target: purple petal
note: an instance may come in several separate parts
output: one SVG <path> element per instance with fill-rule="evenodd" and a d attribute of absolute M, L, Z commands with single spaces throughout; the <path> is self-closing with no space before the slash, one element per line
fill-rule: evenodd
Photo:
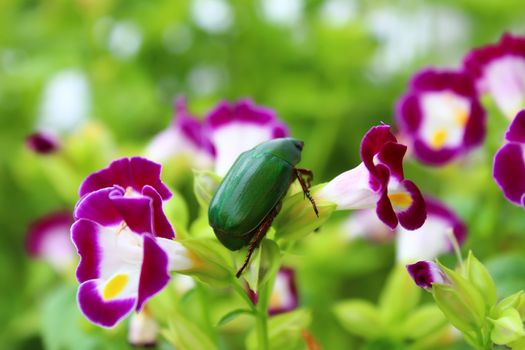
<path fill-rule="evenodd" d="M 168 269 L 168 256 L 160 246 L 156 243 L 154 239 L 148 235 L 144 235 L 144 256 L 140 275 L 138 297 L 136 311 L 140 311 L 143 305 L 146 301 L 165 287 L 168 283 L 170 279 L 170 275 Z"/>
<path fill-rule="evenodd" d="M 271 109 L 256 105 L 249 99 L 241 99 L 232 105 L 225 101 L 220 102 L 207 116 L 206 121 L 209 126 L 212 130 L 220 128 L 234 122 L 264 125 L 272 125 L 272 133 L 275 138 L 288 136 L 288 131 L 286 125 L 278 120 L 276 113 Z"/>
<path fill-rule="evenodd" d="M 521 110 L 516 116 L 513 120 L 508 129 L 505 135 L 505 139 L 510 142 L 525 143 L 525 110 Z"/>
<path fill-rule="evenodd" d="M 380 162 L 388 167 L 390 174 L 397 178 L 398 180 L 402 180 L 404 178 L 403 165 L 403 158 L 406 152 L 407 148 L 406 146 L 398 143 L 392 142 L 387 142 L 381 149 L 378 154 L 378 159 Z"/>
<path fill-rule="evenodd" d="M 522 205 L 522 198 L 525 192 L 525 166 L 523 156 L 523 146 L 517 143 L 510 143 L 503 146 L 496 154 L 494 160 L 494 168 L 493 175 L 496 182 L 503 191 L 506 198 L 515 204 Z"/>
<path fill-rule="evenodd" d="M 97 288 L 97 284 L 96 280 L 90 280 L 81 284 L 78 291 L 77 298 L 81 311 L 91 322 L 104 327 L 112 327 L 133 310 L 136 302 L 136 298 L 118 299 L 109 301 L 105 301 L 99 293 Z"/>
<path fill-rule="evenodd" d="M 456 148 L 451 148 L 443 147 L 442 149 L 438 150 L 433 149 L 420 139 L 415 137 L 414 144 L 414 154 L 416 155 L 417 159 L 426 164 L 431 165 L 437 165 L 435 166 L 443 165 L 449 162 L 456 157 L 460 153 L 460 149 Z"/>
<path fill-rule="evenodd" d="M 80 261 L 76 271 L 77 281 L 82 282 L 100 277 L 99 266 L 102 252 L 100 250 L 98 241 L 98 237 L 100 229 L 99 225 L 92 221 L 81 219 L 76 221 L 71 228 L 71 238 L 80 256 Z"/>
<path fill-rule="evenodd" d="M 124 197 L 121 192 L 115 192 L 117 191 L 111 193 L 110 198 L 111 202 L 119 213 L 122 219 L 133 232 L 138 233 L 152 233 L 152 210 L 151 205 L 152 199 L 146 196 L 132 197 Z"/>
<path fill-rule="evenodd" d="M 390 201 L 390 200 L 386 191 L 384 191 L 381 196 L 377 204 L 376 209 L 376 213 L 379 219 L 384 223 L 391 229 L 393 230 L 397 227 L 398 223 L 398 219 Z"/>
<path fill-rule="evenodd" d="M 131 159 L 123 158 L 112 162 L 108 168 L 103 169 L 88 176 L 82 184 L 79 191 L 81 197 L 89 193 L 103 188 L 112 187 L 117 185 L 125 189 L 129 187 L 140 193 L 142 189 L 145 185 L 149 185 L 156 189 L 164 200 L 171 198 L 171 193 L 168 188 L 164 185 L 160 179 L 161 165 L 140 157 L 132 157 Z"/>
<path fill-rule="evenodd" d="M 515 37 L 508 33 L 504 33 L 498 43 L 486 45 L 475 49 L 468 53 L 464 59 L 463 64 L 467 71 L 476 79 L 482 79 L 486 67 L 490 62 L 508 55 L 525 57 L 525 38 Z"/>
<path fill-rule="evenodd" d="M 426 220 L 427 214 L 425 201 L 419 189 L 412 181 L 408 180 L 403 180 L 401 184 L 406 190 L 410 195 L 412 202 L 409 208 L 397 213 L 399 222 L 402 226 L 408 230 L 414 230 L 422 226 Z"/>
<path fill-rule="evenodd" d="M 73 222 L 73 218 L 70 212 L 65 211 L 61 211 L 48 214 L 42 217 L 30 224 L 26 237 L 25 245 L 27 253 L 31 256 L 38 257 L 43 253 L 43 246 L 49 238 L 53 239 L 54 238 L 49 236 L 64 235 L 69 242 L 69 231 Z"/>
<path fill-rule="evenodd" d="M 122 216 L 117 209 L 110 198 L 110 194 L 117 192 L 123 193 L 122 190 L 111 188 L 103 188 L 89 193 L 78 202 L 75 208 L 74 215 L 76 219 L 87 219 L 98 223 L 104 226 L 113 225 L 118 225 L 122 220 Z"/>
<path fill-rule="evenodd" d="M 53 135 L 49 133 L 42 132 L 38 132 L 29 135 L 26 139 L 26 146 L 31 150 L 39 154 L 48 154 L 53 153 L 60 148 L 60 143 L 58 139 Z"/>
<path fill-rule="evenodd" d="M 157 237 L 171 239 L 175 238 L 175 234 L 173 229 L 171 225 L 165 215 L 163 209 L 162 203 L 162 199 L 158 193 L 153 187 L 149 186 L 144 186 L 142 193 L 151 199 L 151 208 L 152 212 L 151 223 L 152 229 L 151 233 Z"/>
<path fill-rule="evenodd" d="M 176 98 L 175 107 L 176 116 L 174 119 L 174 127 L 179 128 L 186 137 L 189 140 L 199 149 L 203 149 L 211 155 L 215 157 L 215 150 L 205 130 L 205 127 L 200 120 L 189 113 L 187 106 L 186 100 L 183 96 Z"/>
<path fill-rule="evenodd" d="M 446 283 L 447 280 L 445 275 L 438 265 L 433 262 L 429 261 L 420 261 L 414 264 L 406 265 L 407 270 L 411 277 L 418 286 L 427 290 L 431 289 L 433 283 Z"/>
<path fill-rule="evenodd" d="M 389 125 L 379 125 L 371 128 L 365 135 L 362 140 L 360 148 L 360 153 L 362 161 L 371 173 L 376 177 L 376 167 L 374 163 L 374 156 L 379 153 L 386 143 L 391 142 L 395 143 L 397 141 L 394 135 L 391 133 Z"/>

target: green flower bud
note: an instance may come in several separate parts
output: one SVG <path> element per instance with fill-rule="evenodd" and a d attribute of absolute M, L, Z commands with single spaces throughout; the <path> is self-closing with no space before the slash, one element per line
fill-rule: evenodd
<path fill-rule="evenodd" d="M 446 276 L 451 283 L 451 287 L 456 293 L 458 298 L 461 302 L 468 309 L 474 323 L 477 327 L 481 327 L 483 324 L 487 315 L 487 311 L 489 310 L 491 305 L 487 305 L 483 296 L 476 286 L 469 280 L 465 278 L 459 273 L 440 265 Z"/>
<path fill-rule="evenodd" d="M 475 257 L 470 250 L 466 263 L 466 276 L 472 283 L 477 289 L 481 294 L 484 299 L 486 304 L 490 307 L 496 303 L 496 289 L 494 281 L 488 271 L 482 263 Z"/>
<path fill-rule="evenodd" d="M 516 309 L 512 308 L 507 308 L 498 319 L 494 319 L 488 318 L 493 323 L 494 327 L 491 333 L 491 340 L 496 344 L 500 345 L 504 345 L 516 341 L 525 335 L 523 324 L 519 313 Z"/>
<path fill-rule="evenodd" d="M 472 311 L 469 306 L 465 304 L 458 292 L 450 285 L 435 283 L 432 287 L 433 296 L 437 305 L 451 323 L 454 326 L 463 333 L 472 334 L 476 332 L 480 328 L 478 324 L 479 322 L 478 317 Z"/>
<path fill-rule="evenodd" d="M 521 300 L 524 293 L 523 291 L 519 291 L 519 292 L 513 294 L 507 297 L 502 300 L 495 306 L 492 308 L 490 316 L 493 318 L 499 318 L 506 309 L 513 308 L 518 309 Z"/>
<path fill-rule="evenodd" d="M 321 201 L 316 201 L 316 205 L 318 209 L 318 217 L 316 214 L 310 201 L 306 198 L 301 191 L 285 198 L 279 214 L 274 221 L 273 226 L 276 231 L 275 239 L 295 240 L 303 237 L 312 232 L 326 222 L 326 221 L 336 209 L 336 204 L 331 202 Z M 319 189 L 319 185 L 311 189 L 312 196 L 315 200 L 315 194 Z"/>
<path fill-rule="evenodd" d="M 204 282 L 212 285 L 223 286 L 228 285 L 234 270 L 226 255 L 227 251 L 214 239 L 206 238 L 182 239 L 179 242 L 188 249 L 190 257 L 193 263 L 193 267 L 189 269 L 180 272 L 180 273 L 193 276 Z"/>

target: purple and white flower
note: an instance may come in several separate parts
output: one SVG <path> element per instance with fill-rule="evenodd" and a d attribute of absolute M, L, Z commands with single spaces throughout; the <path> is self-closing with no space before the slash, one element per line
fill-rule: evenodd
<path fill-rule="evenodd" d="M 409 274 L 417 286 L 429 290 L 432 288 L 432 284 L 437 283 L 446 283 L 448 282 L 445 274 L 437 264 L 431 261 L 420 261 L 413 264 L 406 265 L 407 270 Z"/>
<path fill-rule="evenodd" d="M 467 230 L 465 224 L 452 210 L 436 199 L 424 195 L 426 204 L 427 216 L 425 223 L 418 229 L 410 231 L 400 226 L 393 232 L 380 220 L 372 209 L 365 209 L 354 213 L 342 224 L 342 230 L 350 239 L 365 238 L 375 242 L 386 242 L 392 240 L 395 236 L 396 244 L 396 257 L 398 262 L 405 263 L 421 260 L 430 260 L 453 250 L 453 246 L 449 234 L 451 230 L 458 244 L 462 244 L 466 240 Z"/>
<path fill-rule="evenodd" d="M 26 146 L 32 151 L 36 153 L 45 155 L 53 153 L 60 149 L 61 145 L 59 140 L 56 136 L 49 132 L 40 131 L 29 135 L 26 139 Z"/>
<path fill-rule="evenodd" d="M 268 305 L 268 311 L 269 315 L 274 315 L 294 310 L 298 307 L 298 294 L 295 279 L 295 272 L 292 268 L 286 267 L 281 267 L 276 276 Z M 259 296 L 248 287 L 248 294 L 253 303 L 257 305 L 258 297 Z"/>
<path fill-rule="evenodd" d="M 525 37 L 517 37 L 506 32 L 497 43 L 488 45 L 472 50 L 464 59 L 464 66 L 474 79 L 479 93 L 483 94 L 487 93 L 491 95 L 496 104 L 506 117 L 512 120 L 520 109 L 525 108 Z"/>
<path fill-rule="evenodd" d="M 502 190 L 506 198 L 511 202 L 519 206 L 525 207 L 525 115 L 525 110 L 521 110 L 516 116 L 509 127 L 504 137 L 508 142 L 499 149 L 494 158 L 493 176 L 498 185 Z"/>
<path fill-rule="evenodd" d="M 66 211 L 61 211 L 48 214 L 34 221 L 29 227 L 25 242 L 26 250 L 29 256 L 42 259 L 50 263 L 50 265 L 58 271 L 63 272 L 72 267 L 76 260 L 74 248 L 70 240 L 70 228 L 73 222 L 73 217 L 71 213 Z"/>
<path fill-rule="evenodd" d="M 403 158 L 406 151 L 406 146 L 398 143 L 395 137 L 391 132 L 389 125 L 379 125 L 371 128 L 365 135 L 362 141 L 360 150 L 362 162 L 356 167 L 339 175 L 321 188 L 314 196 L 318 202 L 329 202 L 337 204 L 337 210 L 376 208 L 376 213 L 380 220 L 393 230 L 398 224 L 412 231 L 422 226 L 426 217 L 425 202 L 417 186 L 411 181 L 404 178 L 403 165 Z"/>
<path fill-rule="evenodd" d="M 175 115 L 172 123 L 167 129 L 160 133 L 151 141 L 146 150 L 146 157 L 155 161 L 164 163 L 172 159 L 179 159 L 184 156 L 195 168 L 204 169 L 211 168 L 213 164 L 215 155 L 215 150 L 206 132 L 206 128 L 200 120 L 189 113 L 186 102 L 185 97 L 178 97 L 175 102 Z"/>
<path fill-rule="evenodd" d="M 411 81 L 408 91 L 398 102 L 396 110 L 396 122 L 405 139 L 410 140 L 410 146 L 416 158 L 427 164 L 436 165 L 442 165 L 462 155 L 483 143 L 485 135 L 485 112 L 481 104 L 473 81 L 467 73 L 456 71 L 440 71 L 432 69 L 425 69 L 415 75 Z"/>
<path fill-rule="evenodd" d="M 233 104 L 225 101 L 220 102 L 206 117 L 206 124 L 209 129 L 211 139 L 216 151 L 216 155 L 215 172 L 223 177 L 237 158 L 243 152 L 249 150 L 261 143 L 274 138 L 284 137 L 288 136 L 288 130 L 285 124 L 278 119 L 276 113 L 272 110 L 268 108 L 256 105 L 249 99 L 242 99 Z"/>
<path fill-rule="evenodd" d="M 425 195 L 427 214 L 427 219 L 421 228 L 413 231 L 408 231 L 402 227 L 398 227 L 396 231 L 396 253 L 397 261 L 404 263 L 422 260 L 430 260 L 435 258 L 444 253 L 453 251 L 454 248 L 449 235 L 450 229 L 459 245 L 463 243 L 467 234 L 466 226 L 456 214 L 442 203 Z"/>
<path fill-rule="evenodd" d="M 80 285 L 77 296 L 81 311 L 91 322 L 106 327 L 111 327 L 133 310 L 140 311 L 147 300 L 166 286 L 170 279 L 170 272 L 190 269 L 194 264 L 188 251 L 179 243 L 174 241 L 175 234 L 163 211 L 163 201 L 171 198 L 171 192 L 160 180 L 160 165 L 139 157 L 117 159 L 108 167 L 89 176 L 80 187 L 80 199 L 76 206 L 74 215 L 76 220 L 71 229 L 71 237 L 81 258 L 76 273 Z"/>

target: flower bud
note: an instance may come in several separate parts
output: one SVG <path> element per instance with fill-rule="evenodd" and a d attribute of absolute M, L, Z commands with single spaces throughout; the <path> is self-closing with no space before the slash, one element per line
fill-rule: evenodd
<path fill-rule="evenodd" d="M 425 289 L 429 291 L 431 290 L 434 283 L 439 283 L 443 284 L 448 282 L 444 273 L 436 263 L 429 261 L 419 261 L 418 263 L 406 265 L 406 267 L 411 277 L 418 286 Z"/>
<path fill-rule="evenodd" d="M 503 312 L 499 318 L 495 319 L 488 318 L 494 326 L 491 333 L 491 340 L 496 344 L 500 345 L 504 345 L 513 342 L 517 340 L 525 335 L 523 324 L 519 312 L 513 308 L 509 308 Z"/>
<path fill-rule="evenodd" d="M 490 306 L 494 305 L 496 302 L 496 289 L 495 284 L 490 274 L 483 264 L 470 252 L 469 253 L 466 263 L 466 271 L 467 277 L 471 282 L 478 290 L 484 298 L 486 304 Z"/>
<path fill-rule="evenodd" d="M 198 238 L 194 239 L 185 239 L 180 241 L 189 252 L 193 265 L 190 269 L 178 272 L 195 277 L 206 283 L 213 285 L 222 285 L 227 284 L 231 277 L 233 269 L 230 262 L 224 255 L 225 251 L 215 239 L 203 238 Z"/>
<path fill-rule="evenodd" d="M 133 314 L 130 319 L 130 323 L 128 333 L 128 340 L 129 344 L 135 347 L 152 347 L 156 345 L 157 337 L 159 329 L 158 325 L 154 318 L 151 317 L 147 311 L 147 309 L 145 309 L 139 313 Z"/>
<path fill-rule="evenodd" d="M 336 204 L 328 201 L 321 201 L 317 199 L 316 194 L 321 187 L 317 186 L 311 189 L 311 193 L 316 203 L 318 211 L 318 215 L 316 215 L 311 202 L 305 196 L 301 191 L 285 199 L 279 214 L 274 221 L 273 226 L 276 231 L 276 239 L 296 240 L 301 238 L 312 232 L 326 222 L 331 215 L 336 209 Z"/>

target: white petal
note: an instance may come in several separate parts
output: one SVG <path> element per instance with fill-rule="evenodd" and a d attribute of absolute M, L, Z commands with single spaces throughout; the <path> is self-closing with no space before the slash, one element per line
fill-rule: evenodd
<path fill-rule="evenodd" d="M 385 242 L 391 240 L 394 236 L 393 231 L 378 218 L 374 209 L 364 209 L 352 213 L 348 219 L 342 224 L 342 230 L 346 237 L 351 240 L 359 238 L 364 238 L 376 242 Z"/>
<path fill-rule="evenodd" d="M 122 272 L 134 273 L 139 275 L 143 260 L 143 237 L 132 232 L 128 228 L 110 227 L 104 227 L 99 237 L 99 244 L 102 252 L 100 266 L 100 278 L 106 281 L 116 274 Z"/>
<path fill-rule="evenodd" d="M 423 260 L 432 260 L 442 254 L 450 250 L 451 245 L 447 233 L 451 228 L 450 224 L 445 219 L 433 216 L 429 216 L 423 226 L 417 230 L 409 231 L 400 226 L 396 229 L 397 233 L 396 238 L 396 258 L 399 263 L 410 263 Z"/>
<path fill-rule="evenodd" d="M 147 147 L 145 154 L 146 158 L 162 163 L 178 157 L 185 157 L 193 167 L 200 169 L 205 169 L 210 168 L 213 163 L 213 158 L 205 151 L 197 147 L 189 140 L 184 135 L 181 131 L 173 127 L 171 127 L 166 130 L 158 134 L 150 143 Z"/>
<path fill-rule="evenodd" d="M 498 106 L 507 117 L 512 120 L 520 109 L 525 108 L 525 61 L 522 57 L 509 56 L 505 56 L 490 63 L 485 69 L 485 74 L 483 82 L 483 86 L 490 92 Z"/>
<path fill-rule="evenodd" d="M 215 172 L 220 176 L 224 176 L 241 153 L 251 149 L 261 143 L 272 139 L 272 125 L 261 125 L 250 123 L 243 123 L 235 122 L 221 127 L 213 132 L 212 136 L 212 140 L 216 148 L 217 155 L 216 158 Z"/>
<path fill-rule="evenodd" d="M 360 209 L 375 208 L 379 198 L 378 194 L 371 189 L 369 184 L 370 174 L 364 163 L 362 163 L 355 168 L 341 174 L 332 180 L 321 189 L 318 193 L 314 195 L 315 199 L 319 201 L 328 201 L 337 204 L 337 210 Z"/>
<path fill-rule="evenodd" d="M 470 111 L 470 104 L 468 99 L 448 91 L 438 92 L 426 93 L 422 96 L 421 103 L 422 112 L 423 116 L 421 130 L 421 136 L 427 145 L 437 149 L 445 147 L 458 147 L 462 145 L 465 127 Z M 436 135 L 439 141 L 436 144 Z"/>
<path fill-rule="evenodd" d="M 290 305 L 295 303 L 295 297 L 290 289 L 289 278 L 288 276 L 282 273 L 278 273 L 275 280 L 270 299 L 269 304 L 269 308 L 272 309 L 286 308 Z"/>
<path fill-rule="evenodd" d="M 129 329 L 128 334 L 128 341 L 131 345 L 136 346 L 146 346 L 151 345 L 156 343 L 159 327 L 155 319 L 150 316 L 145 310 L 137 314 L 134 314 L 131 316 Z"/>
<path fill-rule="evenodd" d="M 195 263 L 191 256 L 189 251 L 180 243 L 170 239 L 161 238 L 157 238 L 156 241 L 159 246 L 167 253 L 169 261 L 169 271 L 182 271 L 190 269 L 195 267 Z"/>

